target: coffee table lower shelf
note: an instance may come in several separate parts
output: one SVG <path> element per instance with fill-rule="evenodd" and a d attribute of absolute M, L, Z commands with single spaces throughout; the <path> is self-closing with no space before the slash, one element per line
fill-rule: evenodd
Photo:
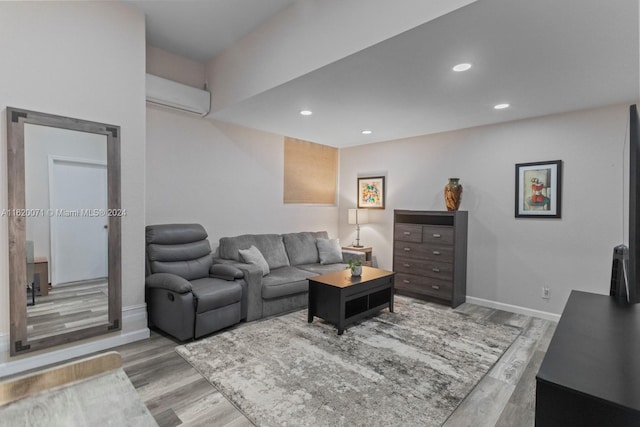
<path fill-rule="evenodd" d="M 342 335 L 347 326 L 372 315 L 388 307 L 389 311 L 393 312 L 394 283 L 394 273 L 369 267 L 363 267 L 363 275 L 359 278 L 352 278 L 348 271 L 313 277 L 309 279 L 309 290 L 308 323 L 312 322 L 316 316 L 336 325 L 338 331 L 338 335 Z"/>

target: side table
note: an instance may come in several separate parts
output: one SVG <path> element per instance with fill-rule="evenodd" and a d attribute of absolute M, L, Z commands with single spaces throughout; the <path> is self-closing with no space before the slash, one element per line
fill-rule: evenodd
<path fill-rule="evenodd" d="M 361 247 L 347 246 L 343 246 L 342 249 L 347 250 L 356 251 L 365 253 L 365 260 L 364 265 L 370 267 L 372 267 L 372 247 Z"/>
<path fill-rule="evenodd" d="M 36 284 L 36 290 L 38 294 L 44 296 L 48 295 L 49 286 L 48 273 L 48 261 L 47 257 L 35 257 L 34 262 L 34 273 L 39 274 L 39 283 Z"/>

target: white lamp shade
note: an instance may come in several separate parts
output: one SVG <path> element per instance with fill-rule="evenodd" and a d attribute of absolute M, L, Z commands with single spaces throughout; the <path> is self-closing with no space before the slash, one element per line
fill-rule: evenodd
<path fill-rule="evenodd" d="M 348 209 L 348 224 L 368 224 L 368 209 Z"/>

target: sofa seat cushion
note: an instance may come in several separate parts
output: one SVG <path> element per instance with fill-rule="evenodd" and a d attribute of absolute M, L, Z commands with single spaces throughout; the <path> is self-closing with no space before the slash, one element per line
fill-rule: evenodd
<path fill-rule="evenodd" d="M 290 265 L 281 235 L 273 234 L 249 234 L 233 237 L 224 237 L 220 239 L 218 252 L 220 258 L 238 261 L 243 261 L 238 251 L 241 249 L 248 249 L 254 245 L 261 253 L 267 262 L 270 269 L 274 269 Z"/>
<path fill-rule="evenodd" d="M 316 240 L 320 238 L 328 239 L 328 235 L 326 231 L 319 232 L 302 232 L 286 234 L 283 235 L 283 240 L 291 265 L 310 264 L 319 262 L 319 255 Z"/>
<path fill-rule="evenodd" d="M 297 268 L 314 273 L 318 275 L 321 275 L 344 270 L 348 268 L 347 264 L 340 263 L 324 265 L 317 263 L 313 263 L 315 264 L 298 265 Z"/>
<path fill-rule="evenodd" d="M 239 283 L 215 278 L 204 278 L 191 281 L 192 291 L 195 296 L 198 300 L 196 311 L 198 313 L 204 313 L 208 311 L 226 306 L 241 301 L 242 295 L 242 288 Z"/>
<path fill-rule="evenodd" d="M 284 267 L 279 269 L 271 270 L 270 274 L 262 278 L 262 297 L 265 299 L 270 299 L 283 297 L 300 293 L 308 292 L 308 278 L 317 275 L 312 272 L 303 270 L 293 267 Z"/>

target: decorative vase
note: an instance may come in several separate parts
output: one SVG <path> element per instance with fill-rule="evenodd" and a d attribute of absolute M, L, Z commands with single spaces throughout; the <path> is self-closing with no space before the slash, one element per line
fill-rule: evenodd
<path fill-rule="evenodd" d="M 351 268 L 351 276 L 357 277 L 361 276 L 362 272 L 362 266 L 355 266 Z"/>
<path fill-rule="evenodd" d="M 447 184 L 444 189 L 444 193 L 445 203 L 448 211 L 457 211 L 460 205 L 462 196 L 463 188 L 459 183 L 459 178 L 449 178 L 449 182 Z"/>

